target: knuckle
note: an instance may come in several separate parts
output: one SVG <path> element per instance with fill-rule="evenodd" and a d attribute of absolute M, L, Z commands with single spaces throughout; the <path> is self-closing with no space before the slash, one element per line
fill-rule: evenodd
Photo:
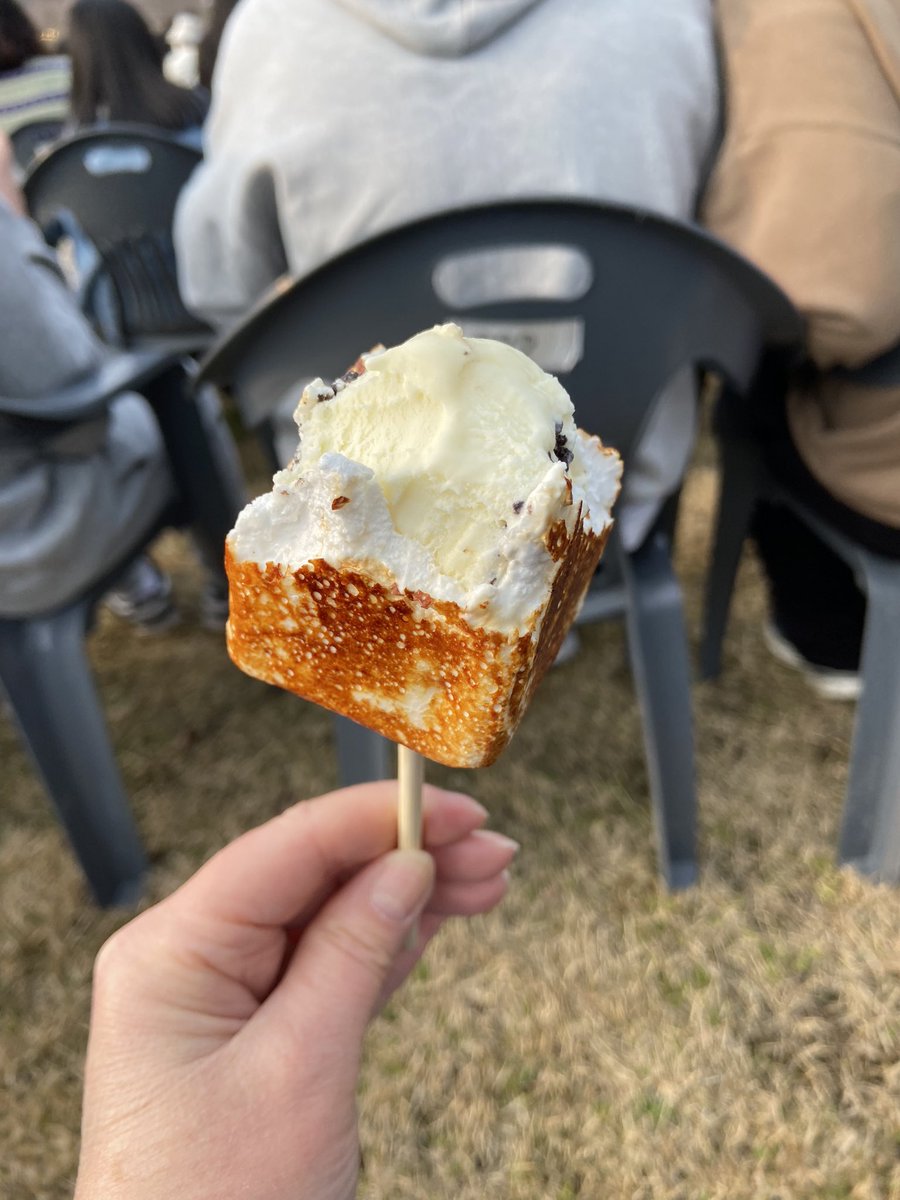
<path fill-rule="evenodd" d="M 380 941 L 375 931 L 356 928 L 338 919 L 323 925 L 322 936 L 337 952 L 378 977 L 385 975 L 393 963 L 395 957 L 392 951 Z"/>
<path fill-rule="evenodd" d="M 95 1005 L 107 1003 L 111 997 L 119 993 L 127 986 L 127 982 L 132 973 L 131 963 L 132 955 L 127 932 L 118 930 L 102 946 L 95 959 L 93 970 L 93 999 Z"/>
<path fill-rule="evenodd" d="M 95 958 L 93 972 L 94 990 L 105 994 L 127 985 L 134 975 L 141 970 L 147 931 L 145 919 L 142 915 L 115 931 L 102 945 Z"/>

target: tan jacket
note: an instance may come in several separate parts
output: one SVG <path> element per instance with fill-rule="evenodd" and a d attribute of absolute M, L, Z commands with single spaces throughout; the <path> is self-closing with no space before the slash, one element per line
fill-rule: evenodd
<path fill-rule="evenodd" d="M 809 320 L 809 352 L 821 368 L 864 364 L 900 340 L 900 0 L 716 0 L 727 83 L 726 134 L 704 203 L 704 220 L 715 233 L 744 253 L 780 283 Z M 810 470 L 837 498 L 876 520 L 900 528 L 900 389 L 864 389 L 826 375 L 817 386 L 790 397 L 789 418 L 794 438 Z"/>

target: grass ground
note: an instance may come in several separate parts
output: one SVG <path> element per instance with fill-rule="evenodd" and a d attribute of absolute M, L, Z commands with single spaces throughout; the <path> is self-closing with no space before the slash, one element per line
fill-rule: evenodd
<path fill-rule="evenodd" d="M 620 626 L 588 627 L 581 657 L 548 676 L 508 753 L 494 767 L 473 775 L 434 768 L 432 778 L 469 789 L 491 809 L 493 825 L 523 842 L 511 892 L 502 909 L 480 922 L 448 927 L 370 1036 L 360 1093 L 366 1170 L 360 1194 L 373 1200 L 562 1200 L 625 1197 L 631 1200 L 889 1200 L 900 1195 L 900 891 L 872 885 L 833 865 L 853 711 L 819 701 L 760 649 L 761 586 L 751 561 L 742 570 L 723 679 L 694 689 L 703 873 L 700 887 L 674 897 L 657 886 L 640 732 Z M 335 784 L 327 717 L 316 708 L 244 678 L 226 659 L 221 639 L 197 629 L 198 579 L 182 543 L 173 536 L 161 548 L 188 617 L 182 628 L 156 640 L 141 639 L 104 616 L 91 650 L 136 816 L 153 861 L 152 897 L 161 897 L 238 831 Z M 0 1195 L 11 1200 L 57 1200 L 70 1195 L 77 1156 L 80 1077 L 87 1025 L 91 961 L 102 941 L 128 914 L 94 911 L 56 823 L 7 722 L 0 716 L 3 795 L 0 817 L 0 1156 Z M 695 628 L 715 473 L 702 464 L 688 478 L 678 560 Z"/>

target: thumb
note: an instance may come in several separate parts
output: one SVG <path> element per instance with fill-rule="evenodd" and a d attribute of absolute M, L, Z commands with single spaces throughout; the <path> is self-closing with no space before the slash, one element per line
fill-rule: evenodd
<path fill-rule="evenodd" d="M 404 942 L 405 936 L 429 899 L 434 883 L 435 867 L 432 855 L 420 850 L 394 850 L 366 868 L 335 894 L 307 927 L 277 990 L 271 997 L 287 1021 L 308 1023 L 320 1048 L 360 1049 L 369 1021 Z M 357 1059 L 352 1055 L 352 1070 Z"/>

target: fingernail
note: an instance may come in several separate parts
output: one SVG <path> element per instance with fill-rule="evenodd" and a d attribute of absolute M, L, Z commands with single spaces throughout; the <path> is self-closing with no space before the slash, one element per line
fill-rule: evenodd
<path fill-rule="evenodd" d="M 454 792 L 448 792 L 447 795 L 464 802 L 467 807 L 472 810 L 473 814 L 477 814 L 482 820 L 486 820 L 489 814 L 487 808 L 466 793 Z"/>
<path fill-rule="evenodd" d="M 430 894 L 434 877 L 434 862 L 431 856 L 424 851 L 412 850 L 397 850 L 386 856 L 373 883 L 371 901 L 373 908 L 388 920 L 399 923 L 405 922 L 421 911 Z"/>
<path fill-rule="evenodd" d="M 501 833 L 491 830 L 479 830 L 473 835 L 492 842 L 499 848 L 503 848 L 514 854 L 518 852 L 521 847 L 519 842 Z"/>

